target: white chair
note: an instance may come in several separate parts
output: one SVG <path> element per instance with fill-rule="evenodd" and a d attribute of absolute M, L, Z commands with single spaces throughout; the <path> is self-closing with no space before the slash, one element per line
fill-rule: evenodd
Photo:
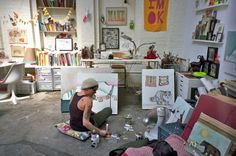
<path fill-rule="evenodd" d="M 11 93 L 11 97 L 8 99 L 6 99 L 0 100 L 0 103 L 12 101 L 14 103 L 12 104 L 17 104 L 17 101 L 20 100 L 30 98 L 30 96 L 18 97 L 15 94 L 15 87 L 17 82 L 21 81 L 24 75 L 24 63 L 14 63 L 16 64 L 11 64 L 7 73 L 4 77 L 5 78 L 0 79 L 0 85 L 4 85 L 7 84 L 9 89 Z"/>

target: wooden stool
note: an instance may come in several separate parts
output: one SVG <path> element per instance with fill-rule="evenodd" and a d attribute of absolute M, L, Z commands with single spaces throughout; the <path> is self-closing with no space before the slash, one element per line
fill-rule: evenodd
<path fill-rule="evenodd" d="M 125 89 L 127 84 L 126 83 L 126 66 L 121 64 L 112 64 L 111 67 L 113 69 L 119 69 L 123 70 L 124 76 L 124 83 L 122 84 L 117 84 L 121 87 L 125 87 Z"/>

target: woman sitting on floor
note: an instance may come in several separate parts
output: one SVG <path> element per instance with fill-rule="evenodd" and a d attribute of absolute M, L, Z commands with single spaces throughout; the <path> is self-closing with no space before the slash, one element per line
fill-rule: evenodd
<path fill-rule="evenodd" d="M 110 107 L 105 108 L 99 112 L 97 113 L 92 112 L 93 102 L 93 97 L 95 94 L 98 88 L 98 83 L 95 79 L 89 78 L 82 82 L 81 89 L 81 91 L 75 93 L 72 97 L 70 101 L 70 108 L 69 106 L 70 112 L 70 125 L 73 130 L 80 131 L 80 132 L 91 131 L 95 130 L 97 134 L 104 137 L 106 136 L 108 132 L 104 130 L 97 128 L 99 127 L 105 122 L 107 118 L 111 115 L 112 111 Z"/>

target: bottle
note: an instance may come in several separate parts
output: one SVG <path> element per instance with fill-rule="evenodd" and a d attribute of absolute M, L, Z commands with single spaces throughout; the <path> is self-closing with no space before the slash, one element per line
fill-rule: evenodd
<path fill-rule="evenodd" d="M 91 147 L 97 148 L 96 147 L 98 146 L 99 140 L 99 136 L 94 129 L 91 134 Z"/>

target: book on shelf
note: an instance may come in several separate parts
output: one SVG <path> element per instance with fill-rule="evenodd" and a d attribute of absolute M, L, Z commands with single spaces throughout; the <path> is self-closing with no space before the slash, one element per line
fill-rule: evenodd
<path fill-rule="evenodd" d="M 78 52 L 60 52 L 52 53 L 44 51 L 42 51 L 37 53 L 37 65 L 42 66 L 78 66 L 82 65 L 80 64 L 81 54 Z"/>

